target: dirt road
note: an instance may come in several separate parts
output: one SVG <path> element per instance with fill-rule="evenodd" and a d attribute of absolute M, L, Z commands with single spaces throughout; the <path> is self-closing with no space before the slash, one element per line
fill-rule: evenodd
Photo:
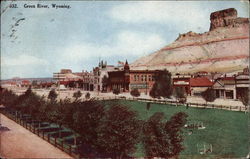
<path fill-rule="evenodd" d="M 0 157 L 9 158 L 72 158 L 67 154 L 60 150 L 56 148 L 50 144 L 29 131 L 24 128 L 18 124 L 8 118 L 2 114 L 0 114 L 1 125 L 0 132 Z"/>

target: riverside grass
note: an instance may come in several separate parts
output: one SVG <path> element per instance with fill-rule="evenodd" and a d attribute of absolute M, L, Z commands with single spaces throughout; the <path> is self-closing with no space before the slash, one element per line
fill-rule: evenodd
<path fill-rule="evenodd" d="M 186 130 L 184 130 L 184 140 L 183 144 L 185 148 L 181 153 L 179 157 L 182 158 L 202 158 L 206 157 L 211 158 L 232 158 L 245 157 L 248 153 L 248 143 L 249 139 L 248 126 L 248 113 L 246 114 L 243 112 L 237 112 L 225 110 L 196 108 L 189 107 L 187 110 L 185 106 L 178 106 L 178 107 L 165 104 L 155 104 L 151 103 L 151 108 L 147 111 L 146 102 L 134 101 L 116 100 L 118 101 L 106 101 L 104 102 L 106 106 L 112 105 L 116 103 L 125 105 L 138 112 L 139 118 L 143 120 L 147 119 L 156 112 L 164 112 L 166 120 L 167 120 L 174 114 L 178 112 L 184 112 L 188 114 L 188 122 L 202 122 L 206 128 L 201 130 L 193 129 L 193 133 L 189 136 Z M 204 155 L 200 155 L 197 148 L 197 144 L 204 144 L 212 144 L 213 153 L 208 154 Z M 140 157 L 144 156 L 143 147 L 140 143 L 136 152 L 134 155 L 136 157 Z"/>

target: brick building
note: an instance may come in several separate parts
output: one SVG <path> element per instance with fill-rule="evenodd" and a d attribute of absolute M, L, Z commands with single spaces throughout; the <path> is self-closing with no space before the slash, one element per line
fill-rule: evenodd
<path fill-rule="evenodd" d="M 137 89 L 142 93 L 148 94 L 152 88 L 155 81 L 155 78 L 156 74 L 160 71 L 156 70 L 130 70 L 129 66 L 127 61 L 126 61 L 123 69 L 116 71 L 114 71 L 108 72 L 108 76 L 109 82 L 107 91 L 113 91 L 114 89 L 118 89 L 122 92 L 128 92 L 136 88 Z"/>

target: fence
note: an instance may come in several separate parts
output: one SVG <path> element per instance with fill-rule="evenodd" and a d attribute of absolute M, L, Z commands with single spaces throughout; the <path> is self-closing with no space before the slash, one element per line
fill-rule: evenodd
<path fill-rule="evenodd" d="M 175 101 L 170 101 L 159 99 L 154 99 L 140 98 L 136 98 L 115 96 L 116 97 L 105 97 L 93 98 L 90 100 L 98 100 L 96 101 L 105 100 L 123 100 L 136 101 L 147 102 L 159 104 L 166 104 L 174 106 L 186 106 L 199 108 L 210 109 L 220 109 L 234 111 L 239 111 L 241 112 L 248 111 L 247 107 L 237 106 L 230 106 L 222 105 L 199 103 L 191 103 L 193 102 L 183 103 Z"/>
<path fill-rule="evenodd" d="M 80 155 L 77 149 L 77 146 L 72 145 L 64 142 L 61 138 L 53 137 L 49 134 L 51 133 L 46 133 L 43 131 L 38 127 L 34 126 L 33 122 L 28 122 L 26 117 L 16 115 L 16 113 L 12 111 L 2 110 L 1 113 L 2 113 L 9 118 L 25 128 L 31 132 L 35 134 L 41 138 L 41 139 L 45 140 L 54 146 L 60 149 L 68 154 L 73 157 L 78 159 L 79 157 L 80 159 Z"/>

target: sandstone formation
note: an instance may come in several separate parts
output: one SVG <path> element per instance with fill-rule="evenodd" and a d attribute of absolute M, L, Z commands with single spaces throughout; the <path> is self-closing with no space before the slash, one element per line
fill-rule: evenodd
<path fill-rule="evenodd" d="M 158 51 L 147 56 L 141 58 L 137 60 L 131 64 L 131 69 L 146 69 L 150 70 L 161 69 L 167 69 L 172 72 L 177 73 L 191 73 L 200 71 L 215 72 L 231 72 L 240 70 L 248 65 L 249 61 L 249 19 L 237 17 L 237 11 L 232 8 L 228 9 L 211 13 L 210 20 L 211 22 L 210 27 L 210 31 L 202 34 L 195 33 L 190 31 L 190 32 L 184 34 L 180 34 L 178 38 L 172 43 L 164 47 Z"/>

